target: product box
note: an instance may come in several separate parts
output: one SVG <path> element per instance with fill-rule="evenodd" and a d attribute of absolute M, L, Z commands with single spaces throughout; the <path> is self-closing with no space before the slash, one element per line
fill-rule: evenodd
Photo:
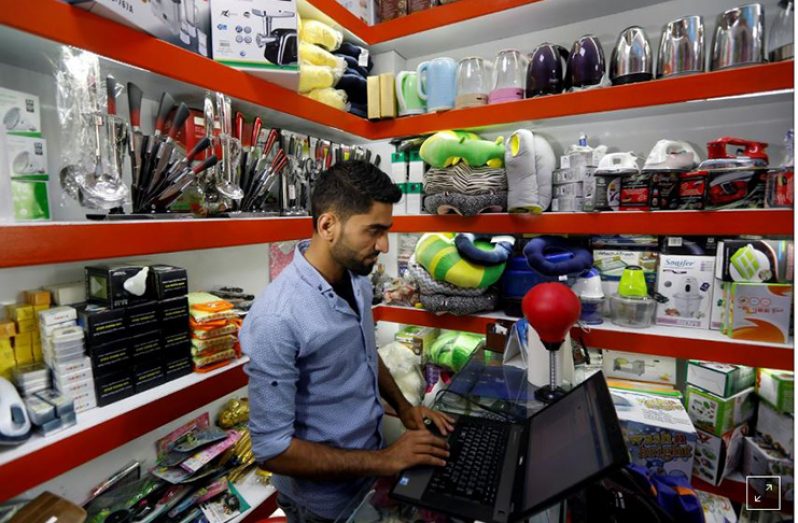
<path fill-rule="evenodd" d="M 0 338 L 8 338 L 12 337 L 16 335 L 16 326 L 13 321 L 0 321 Z"/>
<path fill-rule="evenodd" d="M 38 306 L 47 306 L 40 310 L 46 310 L 51 304 L 51 295 L 49 291 L 40 289 L 33 289 L 24 291 L 25 300 L 27 304 L 34 306 L 34 311 L 37 312 L 35 308 Z M 35 318 L 38 320 L 38 313 Z"/>
<path fill-rule="evenodd" d="M 789 339 L 790 320 L 792 311 L 792 299 L 793 289 L 792 285 L 776 284 L 731 283 L 728 291 L 727 310 L 725 327 L 723 332 L 730 337 L 737 339 L 778 343 L 786 343 Z"/>
<path fill-rule="evenodd" d="M 430 348 L 440 334 L 440 329 L 431 327 L 425 327 L 409 325 L 403 325 L 396 333 L 394 337 L 395 341 L 404 343 L 410 347 L 416 355 L 428 354 Z"/>
<path fill-rule="evenodd" d="M 10 380 L 12 370 L 16 367 L 16 361 L 10 339 L 8 338 L 0 338 L 0 376 Z"/>
<path fill-rule="evenodd" d="M 167 42 L 204 56 L 209 56 L 210 15 L 209 0 L 198 0 L 178 2 L 173 0 L 67 0 L 71 4 L 83 8 L 93 13 L 125 25 L 139 29 Z"/>
<path fill-rule="evenodd" d="M 792 458 L 794 457 L 794 419 L 792 415 L 786 414 L 780 414 L 767 404 L 760 401 L 758 412 L 756 430 L 757 434 L 763 437 L 768 444 L 776 447 L 782 452 Z"/>
<path fill-rule="evenodd" d="M 9 135 L 7 139 L 8 165 L 8 172 L 10 172 L 12 177 L 48 174 L 47 164 L 47 147 L 46 140 L 40 137 L 23 135 L 19 136 Z"/>
<path fill-rule="evenodd" d="M 158 303 L 153 300 L 129 306 L 125 308 L 126 316 L 125 320 L 127 331 L 126 335 L 133 335 L 157 329 L 159 325 L 159 310 Z"/>
<path fill-rule="evenodd" d="M 130 351 L 130 355 L 134 362 L 145 359 L 150 360 L 156 359 L 162 361 L 164 352 L 162 343 L 161 330 L 155 330 L 131 337 L 129 343 Z"/>
<path fill-rule="evenodd" d="M 298 47 L 297 34 L 298 18 L 295 0 L 286 0 L 278 2 L 266 0 L 211 0 L 210 14 L 212 33 L 212 54 L 214 61 L 230 66 L 267 79 L 294 91 L 298 86 Z"/>
<path fill-rule="evenodd" d="M 794 373 L 792 372 L 774 369 L 757 368 L 756 385 L 756 391 L 760 398 L 766 402 L 778 412 L 782 414 L 793 414 L 794 410 Z"/>
<path fill-rule="evenodd" d="M 89 393 L 94 394 L 94 379 L 93 378 L 66 384 L 55 384 L 55 389 L 59 391 L 62 394 L 71 398 L 80 397 L 85 394 Z"/>
<path fill-rule="evenodd" d="M 661 383 L 655 383 L 631 380 L 612 378 L 605 379 L 609 388 L 649 394 L 660 395 L 668 397 L 672 397 L 680 400 L 683 398 L 682 393 L 672 385 Z"/>
<path fill-rule="evenodd" d="M 664 236 L 659 238 L 659 254 L 701 256 L 715 256 L 720 238 L 709 236 Z"/>
<path fill-rule="evenodd" d="M 188 297 L 183 297 L 173 298 L 166 300 L 162 300 L 158 302 L 159 312 L 159 318 L 161 325 L 161 329 L 165 332 L 183 332 L 189 330 L 189 312 Z"/>
<path fill-rule="evenodd" d="M 77 305 L 86 301 L 86 291 L 85 284 L 83 281 L 75 282 L 54 285 L 46 288 L 51 292 L 55 304 L 60 306 L 71 305 Z"/>
<path fill-rule="evenodd" d="M 125 263 L 117 263 L 92 266 L 88 266 L 84 268 L 87 302 L 113 309 L 121 308 L 148 300 L 149 292 L 148 278 L 149 268 Z"/>
<path fill-rule="evenodd" d="M 70 373 L 53 373 L 53 383 L 57 389 L 62 390 L 69 388 L 72 384 L 85 382 L 93 380 L 93 375 L 91 367 L 89 367 Z"/>
<path fill-rule="evenodd" d="M 157 265 L 151 265 L 149 274 L 150 280 L 150 289 L 153 294 L 153 299 L 162 300 L 185 296 L 188 294 L 188 281 L 186 269 L 169 265 L 159 264 Z"/>
<path fill-rule="evenodd" d="M 3 127 L 11 135 L 21 133 L 28 136 L 40 136 L 41 130 L 41 117 L 39 97 L 31 94 L 0 87 L 0 116 L 2 116 Z"/>
<path fill-rule="evenodd" d="M 703 510 L 705 523 L 737 523 L 738 520 L 736 511 L 729 498 L 695 489 L 701 504 Z"/>
<path fill-rule="evenodd" d="M 38 313 L 40 327 L 48 327 L 71 322 L 77 319 L 77 309 L 69 306 L 60 306 L 42 311 Z"/>
<path fill-rule="evenodd" d="M 656 323 L 660 325 L 677 326 L 709 329 L 710 313 L 712 302 L 714 279 L 715 256 L 660 255 L 657 282 L 657 289 L 662 301 L 657 302 Z"/>
<path fill-rule="evenodd" d="M 613 390 L 611 394 L 622 429 L 627 447 L 630 453 L 631 462 L 645 467 L 654 472 L 669 475 L 678 475 L 690 480 L 693 468 L 693 458 L 696 441 L 696 432 L 688 415 L 679 399 L 627 391 Z"/>
<path fill-rule="evenodd" d="M 34 319 L 34 311 L 32 306 L 28 304 L 10 304 L 5 306 L 6 315 L 8 319 L 15 322 Z"/>
<path fill-rule="evenodd" d="M 395 185 L 399 188 L 402 193 L 400 201 L 393 205 L 393 215 L 403 215 L 407 214 L 407 202 L 408 169 L 407 154 L 404 152 L 396 152 L 391 154 L 391 177 Z"/>
<path fill-rule="evenodd" d="M 163 361 L 159 360 L 143 361 L 139 362 L 133 365 L 133 380 L 135 392 L 139 393 L 159 385 L 166 381 L 166 376 Z"/>
<path fill-rule="evenodd" d="M 725 321 L 725 301 L 727 298 L 726 294 L 729 283 L 715 278 L 714 283 L 711 309 L 710 312 L 710 324 L 709 328 L 712 330 L 721 330 Z"/>
<path fill-rule="evenodd" d="M 419 154 L 419 150 L 413 150 L 409 152 L 408 173 L 408 182 L 412 184 L 423 184 L 424 181 L 425 165 Z"/>
<path fill-rule="evenodd" d="M 380 80 L 378 75 L 375 75 L 367 77 L 367 115 L 368 119 L 373 120 L 380 118 L 380 110 L 381 106 L 380 99 Z"/>
<path fill-rule="evenodd" d="M 75 412 L 79 413 L 95 407 L 97 406 L 97 402 L 95 389 L 93 385 L 91 390 L 87 392 L 82 393 L 72 397 L 75 407 Z"/>
<path fill-rule="evenodd" d="M 718 243 L 718 259 L 716 267 L 716 278 L 730 282 L 767 283 L 789 283 L 793 282 L 794 262 L 794 245 L 792 241 L 782 240 L 725 240 Z"/>
<path fill-rule="evenodd" d="M 756 396 L 753 386 L 727 398 L 723 398 L 688 384 L 686 390 L 686 407 L 690 417 L 697 428 L 719 436 L 751 419 L 756 411 Z"/>
<path fill-rule="evenodd" d="M 89 348 L 89 354 L 92 360 L 92 366 L 95 379 L 109 374 L 113 374 L 128 368 L 131 361 L 130 346 L 130 341 L 127 337 L 119 340 L 114 341 L 101 345 L 96 345 Z"/>
<path fill-rule="evenodd" d="M 124 309 L 114 309 L 93 305 L 85 305 L 80 308 L 79 315 L 79 323 L 83 329 L 85 334 L 86 344 L 90 346 L 103 344 L 123 338 L 127 336 L 125 324 L 125 318 L 126 314 Z"/>
<path fill-rule="evenodd" d="M 593 250 L 593 265 L 599 272 L 602 282 L 602 289 L 607 298 L 617 293 L 619 282 L 624 270 L 628 266 L 638 266 L 642 268 L 650 292 L 655 289 L 658 254 L 657 250 L 632 250 L 599 248 Z M 605 302 L 605 316 L 610 317 L 609 298 Z"/>
<path fill-rule="evenodd" d="M 101 407 L 126 398 L 130 396 L 134 393 L 133 379 L 129 369 L 116 373 L 95 377 L 95 389 L 97 405 Z"/>
<path fill-rule="evenodd" d="M 397 114 L 395 88 L 395 77 L 393 73 L 384 73 L 379 75 L 380 93 L 380 118 L 396 118 Z"/>
<path fill-rule="evenodd" d="M 740 464 L 745 436 L 749 435 L 749 425 L 745 423 L 721 436 L 717 436 L 697 429 L 697 438 L 695 452 L 693 474 L 705 481 L 716 486 L 730 473 L 736 470 Z"/>
<path fill-rule="evenodd" d="M 406 196 L 407 200 L 406 210 L 408 215 L 419 215 L 423 213 L 423 183 L 407 183 L 407 192 Z"/>
<path fill-rule="evenodd" d="M 20 221 L 45 221 L 51 218 L 49 202 L 49 195 L 48 191 L 49 179 L 48 175 L 29 175 L 14 177 L 11 180 L 11 189 L 15 220 Z"/>
<path fill-rule="evenodd" d="M 770 445 L 764 439 L 757 437 L 746 437 L 745 441 L 742 464 L 742 473 L 747 476 L 776 476 L 780 478 L 782 499 L 783 502 L 792 502 L 794 498 L 794 461 L 777 448 Z M 751 488 L 763 495 L 768 495 L 762 478 L 751 478 L 750 483 Z"/>
<path fill-rule="evenodd" d="M 65 375 L 86 370 L 87 369 L 91 370 L 91 359 L 87 356 L 82 358 L 65 362 L 51 366 L 54 375 Z"/>
<path fill-rule="evenodd" d="M 164 365 L 167 382 L 173 380 L 185 375 L 191 374 L 193 371 L 193 362 L 190 355 L 174 359 L 168 359 Z"/>
<path fill-rule="evenodd" d="M 723 398 L 728 398 L 754 385 L 756 378 L 756 369 L 751 367 L 694 360 L 689 360 L 687 371 L 687 383 Z"/>
<path fill-rule="evenodd" d="M 668 384 L 676 384 L 676 359 L 671 357 L 658 356 L 609 350 L 603 350 L 603 370 L 606 377 L 635 380 Z"/>
<path fill-rule="evenodd" d="M 177 355 L 185 355 L 190 354 L 191 348 L 191 339 L 189 330 L 182 331 L 167 333 L 163 333 L 162 338 L 162 346 L 165 356 L 172 358 L 177 357 Z"/>

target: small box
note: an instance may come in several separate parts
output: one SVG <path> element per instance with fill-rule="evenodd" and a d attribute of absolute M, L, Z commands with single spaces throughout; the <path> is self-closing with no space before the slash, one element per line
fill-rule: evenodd
<path fill-rule="evenodd" d="M 687 478 L 691 477 L 693 466 L 693 458 L 696 441 L 696 431 L 680 400 L 676 398 L 627 391 L 613 390 L 611 394 L 620 423 L 632 463 L 649 468 L 653 471 L 670 475 L 682 475 Z"/>
<path fill-rule="evenodd" d="M 86 302 L 86 291 L 85 282 L 80 281 L 78 282 L 74 282 L 55 285 L 47 288 L 53 297 L 53 302 L 58 306 L 75 305 Z"/>
<path fill-rule="evenodd" d="M 732 338 L 753 341 L 760 341 L 776 343 L 787 343 L 789 339 L 790 321 L 792 310 L 792 299 L 793 289 L 792 285 L 774 284 L 730 283 L 725 333 Z"/>
<path fill-rule="evenodd" d="M 771 283 L 789 283 L 793 282 L 794 260 L 794 246 L 792 241 L 782 240 L 724 240 L 718 244 L 718 256 L 715 277 L 728 282 Z"/>
<path fill-rule="evenodd" d="M 92 346 L 107 343 L 121 338 L 126 336 L 125 327 L 125 318 L 126 314 L 124 309 L 114 309 L 93 305 L 87 305 L 81 308 L 79 322 L 85 332 L 87 345 Z"/>
<path fill-rule="evenodd" d="M 148 301 L 146 302 L 128 306 L 125 310 L 126 312 L 125 321 L 128 335 L 133 335 L 157 329 L 159 325 L 159 307 L 157 301 Z"/>
<path fill-rule="evenodd" d="M 395 84 L 395 75 L 392 73 L 384 73 L 379 75 L 380 95 L 380 118 L 396 118 L 397 112 L 396 107 Z"/>
<path fill-rule="evenodd" d="M 0 324 L 0 338 L 10 338 L 15 336 L 17 332 L 16 331 L 16 326 L 13 321 L 2 321 Z"/>
<path fill-rule="evenodd" d="M 753 386 L 727 398 L 724 398 L 705 391 L 689 384 L 686 389 L 686 405 L 690 418 L 697 428 L 719 436 L 751 419 L 756 411 L 756 396 Z"/>
<path fill-rule="evenodd" d="M 125 370 L 120 372 L 99 377 L 95 377 L 95 389 L 97 405 L 101 407 L 126 398 L 130 396 L 134 393 L 133 379 L 129 370 Z"/>
<path fill-rule="evenodd" d="M 413 150 L 409 152 L 408 173 L 408 183 L 417 184 L 423 184 L 425 168 L 424 163 L 419 154 L 419 150 Z"/>
<path fill-rule="evenodd" d="M 91 369 L 91 358 L 87 356 L 85 357 L 61 363 L 55 365 L 51 365 L 51 368 L 54 374 L 64 375 L 82 371 L 87 369 Z"/>
<path fill-rule="evenodd" d="M 792 372 L 774 369 L 757 368 L 756 387 L 757 393 L 761 399 L 765 401 L 778 412 L 782 414 L 793 414 L 794 410 L 794 373 Z"/>
<path fill-rule="evenodd" d="M 163 300 L 184 296 L 188 294 L 188 281 L 186 269 L 169 265 L 159 264 L 150 266 L 150 286 L 154 299 Z"/>
<path fill-rule="evenodd" d="M 188 298 L 184 296 L 160 301 L 158 302 L 159 312 L 159 319 L 161 323 L 161 329 L 165 332 L 185 331 L 189 329 L 189 309 Z"/>
<path fill-rule="evenodd" d="M 74 413 L 74 403 L 71 398 L 67 397 L 52 389 L 47 390 L 35 393 L 37 397 L 53 406 L 57 417 L 64 417 Z"/>
<path fill-rule="evenodd" d="M 440 329 L 431 327 L 425 327 L 409 325 L 405 325 L 398 330 L 394 337 L 394 340 L 407 344 L 413 351 L 416 355 L 428 354 L 431 347 L 434 342 L 440 334 Z"/>
<path fill-rule="evenodd" d="M 39 322 L 40 326 L 45 326 L 45 327 L 68 322 L 73 321 L 77 319 L 77 311 L 75 308 L 68 306 L 60 306 L 39 312 Z"/>
<path fill-rule="evenodd" d="M 57 381 L 54 388 L 64 395 L 74 399 L 88 393 L 94 393 L 94 379 L 92 378 L 60 385 Z"/>
<path fill-rule="evenodd" d="M 88 410 L 88 409 L 96 407 L 97 405 L 96 393 L 93 384 L 92 387 L 88 392 L 81 393 L 77 395 L 72 397 L 75 407 L 75 412 L 78 413 Z"/>
<path fill-rule="evenodd" d="M 14 216 L 17 221 L 43 221 L 50 220 L 49 191 L 49 175 L 29 175 L 27 176 L 16 176 L 11 179 L 11 188 Z"/>
<path fill-rule="evenodd" d="M 13 349 L 9 338 L 0 338 L 0 377 L 10 379 L 12 371 L 16 366 L 16 361 Z"/>
<path fill-rule="evenodd" d="M 133 368 L 133 377 L 135 392 L 139 393 L 159 385 L 166 381 L 166 376 L 163 362 L 159 361 L 152 361 L 136 363 Z"/>
<path fill-rule="evenodd" d="M 728 432 L 722 436 L 717 436 L 697 429 L 697 438 L 694 459 L 693 475 L 717 487 L 724 478 L 738 467 L 742 456 L 742 450 L 745 436 L 749 435 L 749 428 L 747 423 Z"/>
<path fill-rule="evenodd" d="M 46 310 L 48 310 L 51 306 L 51 304 L 44 304 L 40 305 L 33 305 L 34 311 L 34 319 L 38 327 L 39 321 L 39 312 Z M 49 291 L 48 294 L 49 296 Z"/>
<path fill-rule="evenodd" d="M 2 118 L 5 130 L 10 134 L 20 133 L 40 135 L 42 129 L 41 124 L 41 117 L 39 97 L 31 94 L 0 87 L 0 118 Z"/>
<path fill-rule="evenodd" d="M 605 377 L 645 381 L 657 383 L 676 384 L 676 358 L 608 350 L 604 350 L 602 360 Z"/>
<path fill-rule="evenodd" d="M 57 388 L 62 389 L 73 383 L 85 381 L 94 379 L 91 367 L 80 368 L 76 371 L 68 373 L 53 372 L 53 381 Z"/>
<path fill-rule="evenodd" d="M 193 373 L 193 362 L 191 356 L 190 356 L 167 360 L 164 366 L 165 368 L 166 380 L 170 381 L 189 374 Z"/>
<path fill-rule="evenodd" d="M 77 326 L 77 320 L 71 320 L 62 323 L 58 323 L 50 325 L 45 325 L 40 322 L 39 325 L 39 329 L 38 333 L 41 340 L 46 340 L 52 336 L 54 332 L 58 330 L 66 327 Z"/>
<path fill-rule="evenodd" d="M 753 386 L 756 380 L 756 369 L 751 367 L 694 360 L 689 360 L 687 374 L 687 383 L 724 398 L 732 396 L 743 390 Z"/>
<path fill-rule="evenodd" d="M 51 295 L 49 291 L 45 290 L 28 290 L 24 292 L 25 298 L 27 304 L 33 306 L 51 306 Z"/>
<path fill-rule="evenodd" d="M 666 301 L 659 301 L 657 305 L 656 323 L 660 325 L 676 326 L 709 329 L 714 281 L 715 256 L 660 255 L 657 282 L 658 293 Z"/>
<path fill-rule="evenodd" d="M 710 311 L 710 330 L 722 330 L 725 319 L 725 302 L 727 298 L 726 295 L 728 283 L 715 278 L 713 290 L 712 303 Z"/>
<path fill-rule="evenodd" d="M 745 441 L 742 464 L 742 473 L 747 476 L 776 476 L 780 478 L 782 501 L 791 503 L 794 499 L 794 461 L 778 449 L 770 445 L 764 439 L 757 437 L 746 437 Z M 772 496 L 767 492 L 764 482 L 764 478 L 752 478 L 749 483 L 751 488 L 757 492 L 766 496 Z"/>
<path fill-rule="evenodd" d="M 407 200 L 406 210 L 408 215 L 420 215 L 423 211 L 423 184 L 419 183 L 407 183 L 407 194 L 406 196 Z"/>
<path fill-rule="evenodd" d="M 119 340 L 114 341 L 101 345 L 95 345 L 89 348 L 89 354 L 92 360 L 93 375 L 96 377 L 115 373 L 129 366 L 131 360 L 130 351 L 130 341 L 127 337 Z"/>
<path fill-rule="evenodd" d="M 161 334 L 161 330 L 155 330 L 135 336 L 130 338 L 130 352 L 131 356 L 135 362 L 145 359 L 157 359 L 161 362 L 163 355 L 163 348 Z"/>
<path fill-rule="evenodd" d="M 368 119 L 379 119 L 381 112 L 380 89 L 380 80 L 379 76 L 376 75 L 367 77 L 367 111 Z"/>
<path fill-rule="evenodd" d="M 124 263 L 90 266 L 84 268 L 86 287 L 86 294 L 88 303 L 104 306 L 113 309 L 122 308 L 148 300 L 151 295 L 149 281 L 149 268 L 134 264 Z"/>
<path fill-rule="evenodd" d="M 36 321 L 32 318 L 28 319 L 16 321 L 17 332 L 20 334 L 23 333 L 31 333 L 35 332 L 36 328 Z"/>
<path fill-rule="evenodd" d="M 11 304 L 5 306 L 6 314 L 7 318 L 15 322 L 30 320 L 34 320 L 34 315 L 33 306 L 26 304 Z"/>
<path fill-rule="evenodd" d="M 756 430 L 757 434 L 763 437 L 769 445 L 775 446 L 782 452 L 792 458 L 794 458 L 794 419 L 792 415 L 786 414 L 780 414 L 764 402 L 760 402 L 758 412 Z"/>
<path fill-rule="evenodd" d="M 55 407 L 49 403 L 34 395 L 25 398 L 24 402 L 30 419 L 33 424 L 40 426 L 51 421 L 56 418 Z"/>
<path fill-rule="evenodd" d="M 704 519 L 705 523 L 738 523 L 737 512 L 734 506 L 729 498 L 696 489 L 694 489 L 701 503 L 704 515 Z"/>
<path fill-rule="evenodd" d="M 188 330 L 169 333 L 163 333 L 162 340 L 163 352 L 168 355 L 181 354 L 185 354 L 190 353 L 191 345 L 191 339 L 190 332 Z"/>
<path fill-rule="evenodd" d="M 7 139 L 8 165 L 8 169 L 12 177 L 24 177 L 47 174 L 47 147 L 45 138 L 23 135 L 16 136 L 12 135 L 8 135 Z"/>

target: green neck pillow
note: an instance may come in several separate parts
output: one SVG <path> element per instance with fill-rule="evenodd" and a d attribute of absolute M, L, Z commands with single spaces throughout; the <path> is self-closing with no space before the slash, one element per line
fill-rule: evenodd
<path fill-rule="evenodd" d="M 504 271 L 505 263 L 489 266 L 485 266 L 473 263 L 463 258 L 455 246 L 455 233 L 427 233 L 422 236 L 416 245 L 415 254 L 416 261 L 437 281 L 443 281 L 462 288 L 485 288 L 489 287 L 498 281 Z M 494 246 L 488 241 L 477 240 L 473 243 L 476 248 L 486 251 L 494 251 Z"/>

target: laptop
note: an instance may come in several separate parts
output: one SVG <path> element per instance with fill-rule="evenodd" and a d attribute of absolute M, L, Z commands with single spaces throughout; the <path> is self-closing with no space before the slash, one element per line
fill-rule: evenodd
<path fill-rule="evenodd" d="M 512 423 L 461 415 L 449 437 L 450 457 L 445 467 L 418 467 L 402 471 L 390 495 L 400 501 L 429 508 L 447 514 L 485 522 L 502 523 L 528 517 L 562 500 L 580 488 L 629 462 L 628 453 L 610 394 L 602 372 L 597 372 L 557 401 L 549 405 L 522 423 Z"/>

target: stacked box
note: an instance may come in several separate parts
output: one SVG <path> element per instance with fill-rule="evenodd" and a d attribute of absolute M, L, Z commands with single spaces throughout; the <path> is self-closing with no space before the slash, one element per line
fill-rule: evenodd
<path fill-rule="evenodd" d="M 779 451 L 791 458 L 794 458 L 794 419 L 792 415 L 788 414 L 781 414 L 776 411 L 765 402 L 760 402 L 758 412 L 756 429 L 757 435 L 763 438 L 767 445 L 777 448 Z"/>
<path fill-rule="evenodd" d="M 720 436 L 719 436 L 697 429 L 697 438 L 693 474 L 703 480 L 715 486 L 719 485 L 723 479 L 738 468 L 742 454 L 744 439 L 749 433 L 749 425 L 745 423 Z"/>
<path fill-rule="evenodd" d="M 792 414 L 794 411 L 794 372 L 780 370 L 761 368 L 757 370 L 756 389 L 760 399 L 766 402 L 778 412 L 782 414 Z"/>
<path fill-rule="evenodd" d="M 794 499 L 794 461 L 779 448 L 773 445 L 761 436 L 745 438 L 742 466 L 742 473 L 747 476 L 775 476 L 780 478 L 782 501 L 791 503 Z M 762 495 L 770 496 L 766 489 L 762 478 L 751 478 L 750 483 L 751 488 Z"/>
<path fill-rule="evenodd" d="M 76 424 L 76 410 L 74 401 L 69 397 L 54 390 L 48 389 L 26 398 L 25 403 L 31 421 L 42 436 L 48 436 L 63 429 Z"/>
<path fill-rule="evenodd" d="M 233 304 L 210 293 L 198 292 L 191 292 L 188 297 L 191 332 L 191 353 L 195 369 L 212 369 L 225 365 L 237 357 L 239 349 L 237 340 L 238 328 L 238 314 L 234 309 Z"/>
<path fill-rule="evenodd" d="M 656 324 L 663 325 L 709 329 L 710 321 L 714 282 L 715 256 L 700 256 L 666 255 L 659 256 L 659 264 L 657 280 L 657 290 L 663 301 L 657 303 Z"/>
<path fill-rule="evenodd" d="M 687 377 L 687 383 L 695 386 L 718 396 L 726 398 L 738 393 L 754 385 L 756 378 L 756 369 L 744 366 L 694 360 L 690 360 L 688 364 Z"/>
<path fill-rule="evenodd" d="M 756 410 L 756 396 L 753 386 L 726 398 L 708 392 L 688 384 L 686 391 L 686 406 L 691 419 L 696 427 L 717 436 L 721 436 L 731 430 L 741 425 L 752 418 Z"/>
<path fill-rule="evenodd" d="M 676 384 L 676 358 L 608 350 L 604 350 L 602 360 L 604 373 L 607 377 L 668 384 Z"/>
<path fill-rule="evenodd" d="M 754 341 L 760 341 L 776 343 L 788 343 L 791 321 L 793 286 L 786 284 L 743 283 L 728 283 L 724 303 L 724 324 L 722 328 L 723 333 L 733 338 Z"/>

